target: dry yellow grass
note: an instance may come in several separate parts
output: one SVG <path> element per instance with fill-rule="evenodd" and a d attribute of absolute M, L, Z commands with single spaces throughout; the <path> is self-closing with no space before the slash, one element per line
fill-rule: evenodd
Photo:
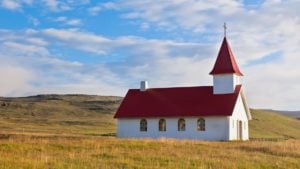
<path fill-rule="evenodd" d="M 157 140 L 145 139 L 119 139 L 112 137 L 83 137 L 45 136 L 11 135 L 2 135 L 0 142 L 0 168 L 79 168 L 77 169 L 88 168 L 118 169 L 125 168 L 168 168 L 172 169 L 177 168 L 220 168 L 224 169 L 247 168 L 251 169 L 264 168 L 280 168 L 284 169 L 291 168 L 300 168 L 300 140 L 270 141 L 229 142 L 211 142 L 187 140 L 161 139 Z"/>

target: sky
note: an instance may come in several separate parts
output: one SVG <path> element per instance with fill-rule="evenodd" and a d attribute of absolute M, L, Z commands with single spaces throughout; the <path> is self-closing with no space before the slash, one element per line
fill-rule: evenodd
<path fill-rule="evenodd" d="M 0 71 L 2 77 L 0 81 L 0 96 L 25 96 L 39 94 L 87 94 L 124 96 L 129 88 L 139 88 L 140 80 L 147 80 L 150 87 L 204 86 L 212 84 L 212 78 L 209 74 L 214 63 L 223 38 L 223 22 L 227 23 L 227 37 L 243 76 L 243 85 L 250 107 L 286 110 L 300 110 L 300 69 L 299 65 L 300 57 L 300 12 L 300 0 L 213 0 L 118 0 L 114 1 L 78 0 L 0 0 Z"/>

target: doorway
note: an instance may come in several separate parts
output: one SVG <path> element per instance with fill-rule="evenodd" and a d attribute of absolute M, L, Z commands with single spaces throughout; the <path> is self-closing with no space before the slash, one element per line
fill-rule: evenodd
<path fill-rule="evenodd" d="M 242 140 L 243 138 L 243 122 L 238 120 L 237 123 L 237 140 Z"/>

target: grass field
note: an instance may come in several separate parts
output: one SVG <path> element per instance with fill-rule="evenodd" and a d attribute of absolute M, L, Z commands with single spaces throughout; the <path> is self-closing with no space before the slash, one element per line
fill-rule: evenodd
<path fill-rule="evenodd" d="M 252 169 L 263 168 L 280 168 L 284 169 L 291 168 L 299 168 L 300 164 L 300 141 L 294 140 L 276 141 L 223 142 L 213 142 L 178 140 L 166 139 L 152 140 L 118 139 L 111 137 L 56 137 L 24 136 L 18 135 L 0 140 L 0 168 L 76 168 L 80 169 L 85 168 L 115 168 L 119 169 L 124 168 L 168 168 L 172 169 L 177 168 L 221 168 L 225 169 L 246 168 Z"/>
<path fill-rule="evenodd" d="M 132 168 L 196 168 L 228 169 L 243 168 L 255 169 L 260 168 L 300 168 L 300 121 L 274 113 L 262 111 L 252 110 L 253 119 L 250 123 L 250 131 L 251 141 L 243 142 L 213 142 L 190 140 L 160 139 L 156 140 L 146 139 L 119 139 L 114 137 L 116 125 L 112 114 L 118 106 L 122 98 L 114 97 L 75 95 L 60 96 L 55 95 L 10 99 L 4 98 L 0 99 L 0 168 L 79 168 L 107 168 L 111 169 Z"/>

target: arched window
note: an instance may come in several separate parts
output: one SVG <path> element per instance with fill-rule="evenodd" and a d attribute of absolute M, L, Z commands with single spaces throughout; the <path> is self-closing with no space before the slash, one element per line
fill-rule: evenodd
<path fill-rule="evenodd" d="M 147 131 L 147 120 L 145 119 L 141 119 L 140 122 L 140 131 L 144 132 Z"/>
<path fill-rule="evenodd" d="M 199 118 L 197 121 L 197 130 L 200 131 L 205 131 L 205 119 L 203 118 Z"/>
<path fill-rule="evenodd" d="M 166 120 L 164 119 L 160 119 L 159 122 L 159 131 L 166 131 Z"/>
<path fill-rule="evenodd" d="M 178 120 L 178 131 L 185 131 L 185 120 L 181 118 L 181 119 Z"/>

